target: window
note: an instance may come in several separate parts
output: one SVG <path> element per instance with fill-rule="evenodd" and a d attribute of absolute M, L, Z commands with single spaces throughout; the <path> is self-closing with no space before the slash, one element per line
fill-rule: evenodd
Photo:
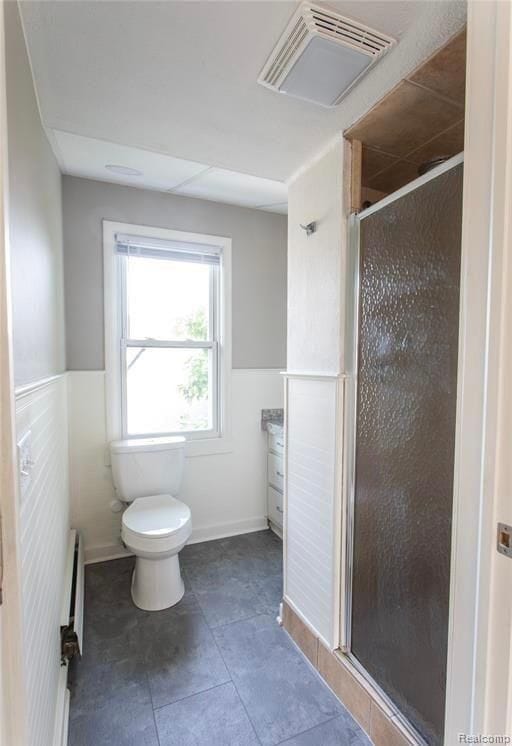
<path fill-rule="evenodd" d="M 226 327 L 229 298 L 227 276 L 230 257 L 230 239 L 113 223 L 104 221 L 106 354 L 109 437 L 155 437 L 183 433 L 190 439 L 219 438 L 226 433 L 226 387 L 228 352 Z"/>

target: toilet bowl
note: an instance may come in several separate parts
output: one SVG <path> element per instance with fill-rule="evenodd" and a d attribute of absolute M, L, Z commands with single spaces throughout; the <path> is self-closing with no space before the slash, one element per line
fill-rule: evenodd
<path fill-rule="evenodd" d="M 178 554 L 184 546 L 191 535 L 192 527 L 190 509 L 184 503 L 169 495 L 165 494 L 137 498 L 125 511 L 122 520 L 122 539 L 126 546 L 136 557 L 136 563 L 132 578 L 131 594 L 136 607 L 146 610 L 161 610 L 174 605 L 180 601 L 184 593 L 184 585 L 181 577 Z"/>
<path fill-rule="evenodd" d="M 122 520 L 121 537 L 125 545 L 136 557 L 131 587 L 132 599 L 136 606 L 146 611 L 155 611 L 167 608 L 179 602 L 185 592 L 179 564 L 179 553 L 189 539 L 192 529 L 191 511 L 187 505 L 175 497 L 181 484 L 184 465 L 184 451 L 185 439 L 181 437 L 155 438 L 131 439 L 111 442 L 110 447 L 113 479 L 119 499 L 128 505 L 123 514 Z"/>
<path fill-rule="evenodd" d="M 192 532 L 192 521 L 189 507 L 170 495 L 151 495 L 137 498 L 124 512 L 121 535 L 126 547 L 132 551 L 136 558 L 132 579 L 132 598 L 135 605 L 147 611 L 158 611 L 178 603 L 186 591 L 181 576 L 178 554 L 186 544 Z"/>

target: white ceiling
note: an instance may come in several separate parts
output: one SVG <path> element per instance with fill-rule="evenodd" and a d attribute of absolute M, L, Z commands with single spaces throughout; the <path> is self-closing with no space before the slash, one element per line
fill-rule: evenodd
<path fill-rule="evenodd" d="M 131 166 L 145 172 L 142 177 L 125 177 L 119 181 L 199 197 L 279 210 L 287 195 L 282 183 L 317 150 L 360 115 L 390 87 L 462 26 L 466 9 L 463 0 L 440 2 L 405 0 L 350 0 L 328 3 L 337 10 L 398 38 L 401 43 L 385 57 L 338 107 L 330 110 L 267 90 L 256 82 L 259 72 L 295 8 L 296 2 L 237 0 L 233 2 L 176 0 L 121 2 L 78 0 L 71 2 L 46 0 L 20 3 L 42 117 L 65 172 L 111 181 L 119 180 L 105 170 L 105 163 Z"/>
<path fill-rule="evenodd" d="M 169 192 L 185 196 L 195 197 L 285 214 L 287 210 L 287 187 L 285 183 L 219 168 L 162 154 L 52 129 L 49 133 L 50 139 L 64 173 L 87 178 Z M 142 174 L 133 176 L 116 174 L 106 169 L 105 165 L 119 165 L 137 170 Z"/>

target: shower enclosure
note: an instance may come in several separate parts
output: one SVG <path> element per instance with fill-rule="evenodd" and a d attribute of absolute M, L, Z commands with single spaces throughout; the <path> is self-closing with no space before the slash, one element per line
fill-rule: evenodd
<path fill-rule="evenodd" d="M 455 433 L 462 205 L 463 157 L 459 155 L 353 218 L 351 229 L 355 295 L 353 325 L 353 388 L 347 416 L 350 483 L 346 510 L 347 572 L 345 595 L 345 647 L 354 664 L 374 683 L 388 703 L 427 744 L 439 744 L 443 742 L 449 601 L 451 528 Z"/>

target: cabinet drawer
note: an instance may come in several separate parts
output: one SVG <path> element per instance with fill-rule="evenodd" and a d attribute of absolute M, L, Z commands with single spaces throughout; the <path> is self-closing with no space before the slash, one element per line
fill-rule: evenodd
<path fill-rule="evenodd" d="M 269 519 L 279 526 L 283 527 L 283 495 L 272 487 L 268 485 L 267 490 L 268 514 Z"/>
<path fill-rule="evenodd" d="M 283 457 L 270 453 L 268 455 L 268 483 L 282 492 L 284 487 L 284 476 Z"/>
<path fill-rule="evenodd" d="M 284 435 L 277 435 L 270 433 L 268 435 L 268 446 L 269 450 L 274 452 L 279 455 L 284 455 Z"/>

